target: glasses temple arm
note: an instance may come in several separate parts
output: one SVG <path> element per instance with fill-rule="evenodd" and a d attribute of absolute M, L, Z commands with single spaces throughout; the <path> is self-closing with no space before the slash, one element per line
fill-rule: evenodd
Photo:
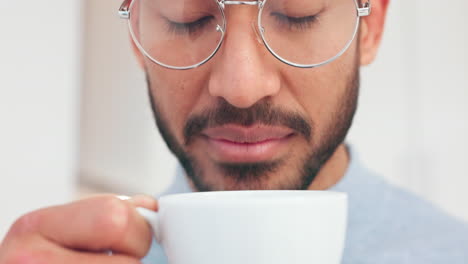
<path fill-rule="evenodd" d="M 358 10 L 358 15 L 359 17 L 368 16 L 371 14 L 371 4 L 370 0 L 362 4 L 362 7 L 359 7 Z"/>
<path fill-rule="evenodd" d="M 125 19 L 129 19 L 130 17 L 130 11 L 129 11 L 132 0 L 124 0 L 124 1 L 120 7 L 118 13 L 120 18 Z"/>

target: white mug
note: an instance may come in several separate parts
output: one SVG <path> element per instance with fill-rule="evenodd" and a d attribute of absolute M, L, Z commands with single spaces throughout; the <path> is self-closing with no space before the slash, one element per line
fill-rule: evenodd
<path fill-rule="evenodd" d="M 159 209 L 158 213 L 141 208 L 137 208 L 152 227 L 156 240 L 161 244 L 167 256 L 169 264 L 340 264 L 344 246 L 347 218 L 347 195 L 343 193 L 324 191 L 231 191 L 229 192 L 205 192 L 171 195 L 163 197 L 159 200 Z"/>

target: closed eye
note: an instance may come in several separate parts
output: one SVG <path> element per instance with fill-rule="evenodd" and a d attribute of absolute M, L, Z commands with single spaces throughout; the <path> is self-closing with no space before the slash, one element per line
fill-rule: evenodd
<path fill-rule="evenodd" d="M 191 35 L 198 32 L 200 30 L 207 26 L 214 18 L 213 16 L 206 16 L 201 18 L 194 21 L 188 22 L 177 22 L 167 19 L 168 25 L 168 31 L 173 33 L 180 34 L 187 34 Z"/>
<path fill-rule="evenodd" d="M 288 16 L 277 12 L 274 12 L 270 14 L 280 26 L 284 26 L 291 30 L 306 30 L 311 28 L 314 23 L 318 21 L 318 16 L 316 15 L 297 17 Z"/>

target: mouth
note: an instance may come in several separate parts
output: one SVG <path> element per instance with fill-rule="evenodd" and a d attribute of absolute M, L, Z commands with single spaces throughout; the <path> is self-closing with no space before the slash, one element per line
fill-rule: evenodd
<path fill-rule="evenodd" d="M 227 163 L 254 163 L 274 160 L 287 152 L 288 142 L 296 135 L 292 129 L 284 127 L 256 125 L 248 127 L 235 125 L 227 125 L 219 127 L 209 128 L 203 131 L 202 136 L 208 147 L 207 154 L 217 161 Z"/>

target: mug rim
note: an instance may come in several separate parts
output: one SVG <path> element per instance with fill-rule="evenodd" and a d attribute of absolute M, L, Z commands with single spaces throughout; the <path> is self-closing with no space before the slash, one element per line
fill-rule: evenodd
<path fill-rule="evenodd" d="M 160 197 L 160 202 L 168 203 L 189 202 L 193 203 L 202 202 L 233 202 L 250 201 L 267 202 L 290 201 L 296 201 L 300 200 L 307 201 L 329 199 L 347 200 L 348 196 L 347 193 L 336 191 L 330 191 L 326 190 L 322 191 L 312 190 L 238 190 L 234 191 L 221 191 L 199 192 L 172 194 Z"/>

